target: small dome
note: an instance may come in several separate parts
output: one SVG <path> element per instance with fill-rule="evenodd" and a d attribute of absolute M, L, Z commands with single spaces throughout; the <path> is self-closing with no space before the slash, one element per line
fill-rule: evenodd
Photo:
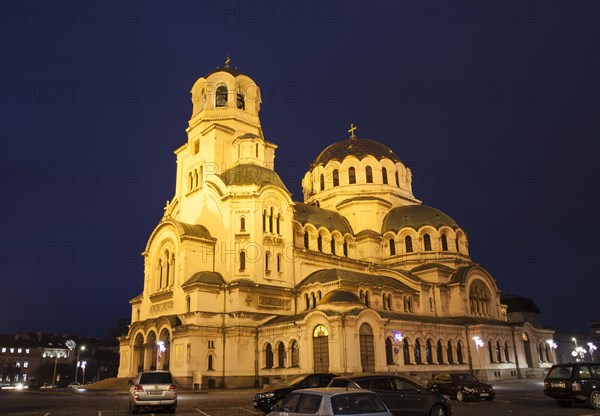
<path fill-rule="evenodd" d="M 247 76 L 247 75 L 236 68 L 235 68 L 227 66 L 223 67 L 218 67 L 214 70 L 208 73 L 204 78 L 208 78 L 211 75 L 218 72 L 225 72 L 235 77 L 242 75 Z"/>
<path fill-rule="evenodd" d="M 222 179 L 225 184 L 229 186 L 234 185 L 250 185 L 254 184 L 263 187 L 269 185 L 274 185 L 288 191 L 285 185 L 277 173 L 273 170 L 254 164 L 239 164 L 232 168 L 227 170 L 218 176 Z"/>
<path fill-rule="evenodd" d="M 446 214 L 434 208 L 423 205 L 409 205 L 391 209 L 383 221 L 382 233 L 389 231 L 398 231 L 403 228 L 410 227 L 416 230 L 423 226 L 428 225 L 432 226 L 438 229 L 443 226 L 448 226 L 454 229 L 459 228 L 456 222 Z"/>
<path fill-rule="evenodd" d="M 349 156 L 353 156 L 361 160 L 367 156 L 371 156 L 379 160 L 386 158 L 389 159 L 395 163 L 400 161 L 399 157 L 390 149 L 386 146 L 376 141 L 367 139 L 353 138 L 355 139 L 348 139 L 332 144 L 322 151 L 316 159 L 311 164 L 311 170 L 318 165 L 325 165 L 331 160 L 336 160 L 341 161 Z"/>
<path fill-rule="evenodd" d="M 346 290 L 336 289 L 326 294 L 321 300 L 318 304 L 346 303 L 356 303 L 363 304 L 355 293 Z"/>
<path fill-rule="evenodd" d="M 513 295 L 506 295 L 501 298 L 501 303 L 507 305 L 507 313 L 526 312 L 540 314 L 540 310 L 538 306 L 530 299 L 517 296 Z"/>

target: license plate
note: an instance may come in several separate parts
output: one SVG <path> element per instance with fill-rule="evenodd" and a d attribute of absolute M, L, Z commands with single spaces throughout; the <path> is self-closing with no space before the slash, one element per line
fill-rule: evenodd
<path fill-rule="evenodd" d="M 552 388 L 553 387 L 560 388 L 565 388 L 565 383 L 563 382 L 559 382 L 561 383 L 551 383 Z"/>
<path fill-rule="evenodd" d="M 153 396 L 162 395 L 162 391 L 158 390 L 159 391 L 149 391 L 149 394 Z"/>
<path fill-rule="evenodd" d="M 480 396 L 482 397 L 486 397 L 490 395 L 487 393 L 481 393 Z"/>

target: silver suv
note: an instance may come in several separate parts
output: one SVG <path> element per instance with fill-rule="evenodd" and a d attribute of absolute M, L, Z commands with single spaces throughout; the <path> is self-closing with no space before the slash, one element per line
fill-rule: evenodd
<path fill-rule="evenodd" d="M 175 413 L 177 405 L 177 388 L 169 371 L 148 371 L 139 373 L 135 380 L 130 382 L 131 386 L 129 396 L 129 405 L 132 413 L 136 413 L 144 408 L 163 408 L 167 410 L 171 413 Z"/>

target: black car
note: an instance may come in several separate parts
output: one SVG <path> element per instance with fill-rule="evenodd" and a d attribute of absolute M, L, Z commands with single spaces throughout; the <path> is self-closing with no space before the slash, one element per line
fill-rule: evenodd
<path fill-rule="evenodd" d="M 495 396 L 495 391 L 491 385 L 481 382 L 469 373 L 438 373 L 433 379 L 429 381 L 427 387 L 431 390 L 440 392 L 454 398 L 459 401 L 471 399 L 476 399 L 493 400 Z"/>
<path fill-rule="evenodd" d="M 586 403 L 596 410 L 600 410 L 600 363 L 571 363 L 555 365 L 550 369 L 544 381 L 544 392 L 546 395 L 556 399 L 558 405 L 562 407 L 568 407 L 574 402 Z"/>
<path fill-rule="evenodd" d="M 255 394 L 253 404 L 255 408 L 267 413 L 271 411 L 272 406 L 280 402 L 290 393 L 295 390 L 316 387 L 326 387 L 329 383 L 337 375 L 326 373 L 318 373 L 299 376 L 293 379 L 283 386 Z"/>
<path fill-rule="evenodd" d="M 426 390 L 414 382 L 405 378 L 397 376 L 381 374 L 367 375 L 347 376 L 337 377 L 332 380 L 328 387 L 335 387 L 358 388 L 367 389 L 375 392 L 382 400 L 394 416 L 448 416 L 452 414 L 452 407 L 449 398 L 440 393 Z"/>

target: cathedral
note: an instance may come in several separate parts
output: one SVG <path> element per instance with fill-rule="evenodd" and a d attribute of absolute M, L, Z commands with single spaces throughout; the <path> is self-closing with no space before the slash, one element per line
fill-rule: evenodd
<path fill-rule="evenodd" d="M 366 372 L 397 372 L 422 381 L 441 371 L 469 371 L 484 380 L 539 376 L 556 361 L 552 330 L 543 328 L 537 318 L 513 312 L 502 302 L 496 280 L 485 268 L 470 259 L 468 235 L 448 214 L 422 203 L 413 193 L 411 171 L 389 147 L 377 141 L 356 136 L 355 126 L 316 156 L 302 179 L 303 201 L 295 201 L 274 168 L 277 145 L 264 136 L 259 117 L 261 90 L 250 77 L 229 64 L 229 58 L 225 65 L 198 79 L 191 89 L 192 112 L 187 129 L 187 141 L 176 150 L 176 181 L 173 199 L 166 204 L 163 217 L 149 237 L 144 253 L 143 292 L 131 300 L 131 323 L 127 335 L 120 337 L 119 377 L 132 377 L 143 369 L 169 369 L 180 384 L 210 387 L 254 387 L 312 372 L 351 374 Z"/>

